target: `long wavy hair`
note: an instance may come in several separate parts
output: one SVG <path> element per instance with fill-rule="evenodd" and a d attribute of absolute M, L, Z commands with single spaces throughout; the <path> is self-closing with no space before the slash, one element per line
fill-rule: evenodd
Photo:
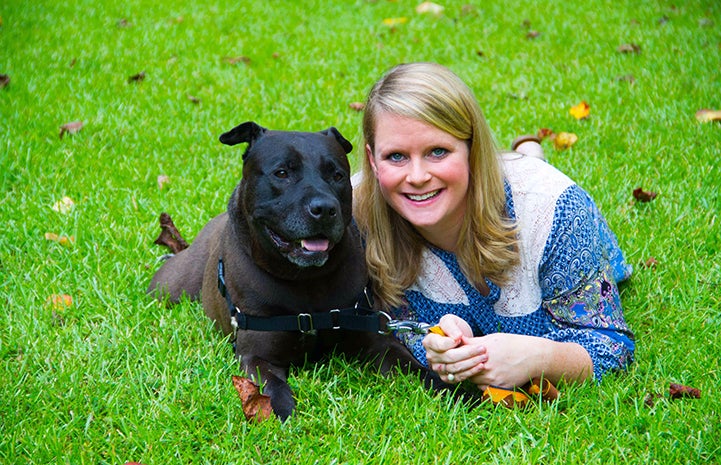
<path fill-rule="evenodd" d="M 387 72 L 372 88 L 367 98 L 363 120 L 363 152 L 366 144 L 375 153 L 375 135 L 377 115 L 381 112 L 393 114 L 422 121 L 467 142 L 469 147 L 469 183 L 466 210 L 456 249 L 456 255 L 464 275 L 478 288 L 485 288 L 484 277 L 499 285 L 506 283 L 509 270 L 519 263 L 516 227 L 507 215 L 503 176 L 496 145 L 486 121 L 472 91 L 459 77 L 447 68 L 433 63 L 410 63 L 396 66 Z M 421 267 L 422 252 L 426 242 L 410 223 L 389 207 L 382 195 L 368 158 L 365 154 L 362 158 L 363 177 L 354 194 L 354 214 L 366 242 L 366 261 L 376 294 L 385 308 L 402 305 L 404 291 L 417 280 Z"/>

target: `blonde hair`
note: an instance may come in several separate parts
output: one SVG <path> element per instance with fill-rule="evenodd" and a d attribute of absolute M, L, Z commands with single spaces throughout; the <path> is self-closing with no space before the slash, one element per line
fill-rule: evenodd
<path fill-rule="evenodd" d="M 501 286 L 506 282 L 508 270 L 519 263 L 515 224 L 508 218 L 503 177 L 496 146 L 487 123 L 473 93 L 459 77 L 443 66 L 431 63 L 411 63 L 396 66 L 386 73 L 372 88 L 367 98 L 363 120 L 363 150 L 366 144 L 375 151 L 376 116 L 382 112 L 408 117 L 427 123 L 462 140 L 469 141 L 469 182 L 466 211 L 456 249 L 457 258 L 464 275 L 477 287 L 485 287 L 484 277 Z M 366 243 L 366 258 L 375 293 L 385 308 L 402 305 L 403 292 L 417 280 L 421 266 L 421 255 L 426 242 L 411 224 L 390 208 L 383 197 L 367 156 L 362 157 L 363 179 L 354 192 L 354 213 Z"/>

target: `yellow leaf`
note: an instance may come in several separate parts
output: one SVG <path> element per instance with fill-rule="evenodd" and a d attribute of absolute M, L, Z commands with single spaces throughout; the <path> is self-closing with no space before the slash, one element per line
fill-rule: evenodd
<path fill-rule="evenodd" d="M 61 236 L 55 233 L 50 232 L 46 232 L 44 236 L 46 240 L 52 241 L 56 242 L 65 247 L 70 247 L 75 241 L 74 236 Z"/>
<path fill-rule="evenodd" d="M 394 18 L 386 18 L 382 21 L 385 26 L 394 27 L 398 25 L 403 24 L 407 22 L 407 18 L 405 17 L 398 17 Z"/>
<path fill-rule="evenodd" d="M 46 303 L 52 307 L 52 308 L 57 310 L 67 308 L 73 306 L 73 300 L 71 296 L 66 294 L 52 294 L 46 299 Z"/>
<path fill-rule="evenodd" d="M 590 113 L 590 107 L 588 103 L 582 100 L 578 105 L 571 107 L 569 111 L 572 116 L 579 120 L 584 119 L 588 117 Z"/>
<path fill-rule="evenodd" d="M 700 109 L 696 112 L 695 117 L 699 122 L 704 123 L 715 121 L 721 121 L 721 110 Z"/>
<path fill-rule="evenodd" d="M 569 148 L 577 142 L 578 138 L 576 134 L 572 133 L 564 132 L 560 132 L 562 133 L 558 133 L 554 139 L 554 147 L 558 150 L 564 150 Z"/>
<path fill-rule="evenodd" d="M 55 211 L 63 214 L 67 214 L 72 210 L 74 206 L 74 201 L 69 197 L 65 196 L 53 204 L 51 208 Z"/>

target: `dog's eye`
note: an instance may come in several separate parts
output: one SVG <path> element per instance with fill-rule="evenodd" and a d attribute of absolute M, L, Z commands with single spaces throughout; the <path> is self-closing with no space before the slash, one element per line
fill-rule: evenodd
<path fill-rule="evenodd" d="M 282 179 L 284 179 L 288 178 L 288 173 L 286 170 L 282 169 L 278 169 L 273 173 L 275 177 Z"/>
<path fill-rule="evenodd" d="M 338 171 L 333 176 L 333 180 L 336 182 L 338 182 L 344 179 L 344 175 L 342 172 Z"/>

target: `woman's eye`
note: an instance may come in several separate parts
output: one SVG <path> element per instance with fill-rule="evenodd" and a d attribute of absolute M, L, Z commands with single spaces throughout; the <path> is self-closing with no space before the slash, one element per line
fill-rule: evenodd
<path fill-rule="evenodd" d="M 431 151 L 431 155 L 434 157 L 442 157 L 448 153 L 449 152 L 445 149 L 441 148 L 436 148 Z"/>
<path fill-rule="evenodd" d="M 392 153 L 387 157 L 390 161 L 395 162 L 399 162 L 404 160 L 405 158 L 402 154 L 398 153 Z"/>
<path fill-rule="evenodd" d="M 283 169 L 278 169 L 280 170 L 277 170 L 273 173 L 275 177 L 282 179 L 286 179 L 288 177 L 288 173 L 287 171 Z"/>

